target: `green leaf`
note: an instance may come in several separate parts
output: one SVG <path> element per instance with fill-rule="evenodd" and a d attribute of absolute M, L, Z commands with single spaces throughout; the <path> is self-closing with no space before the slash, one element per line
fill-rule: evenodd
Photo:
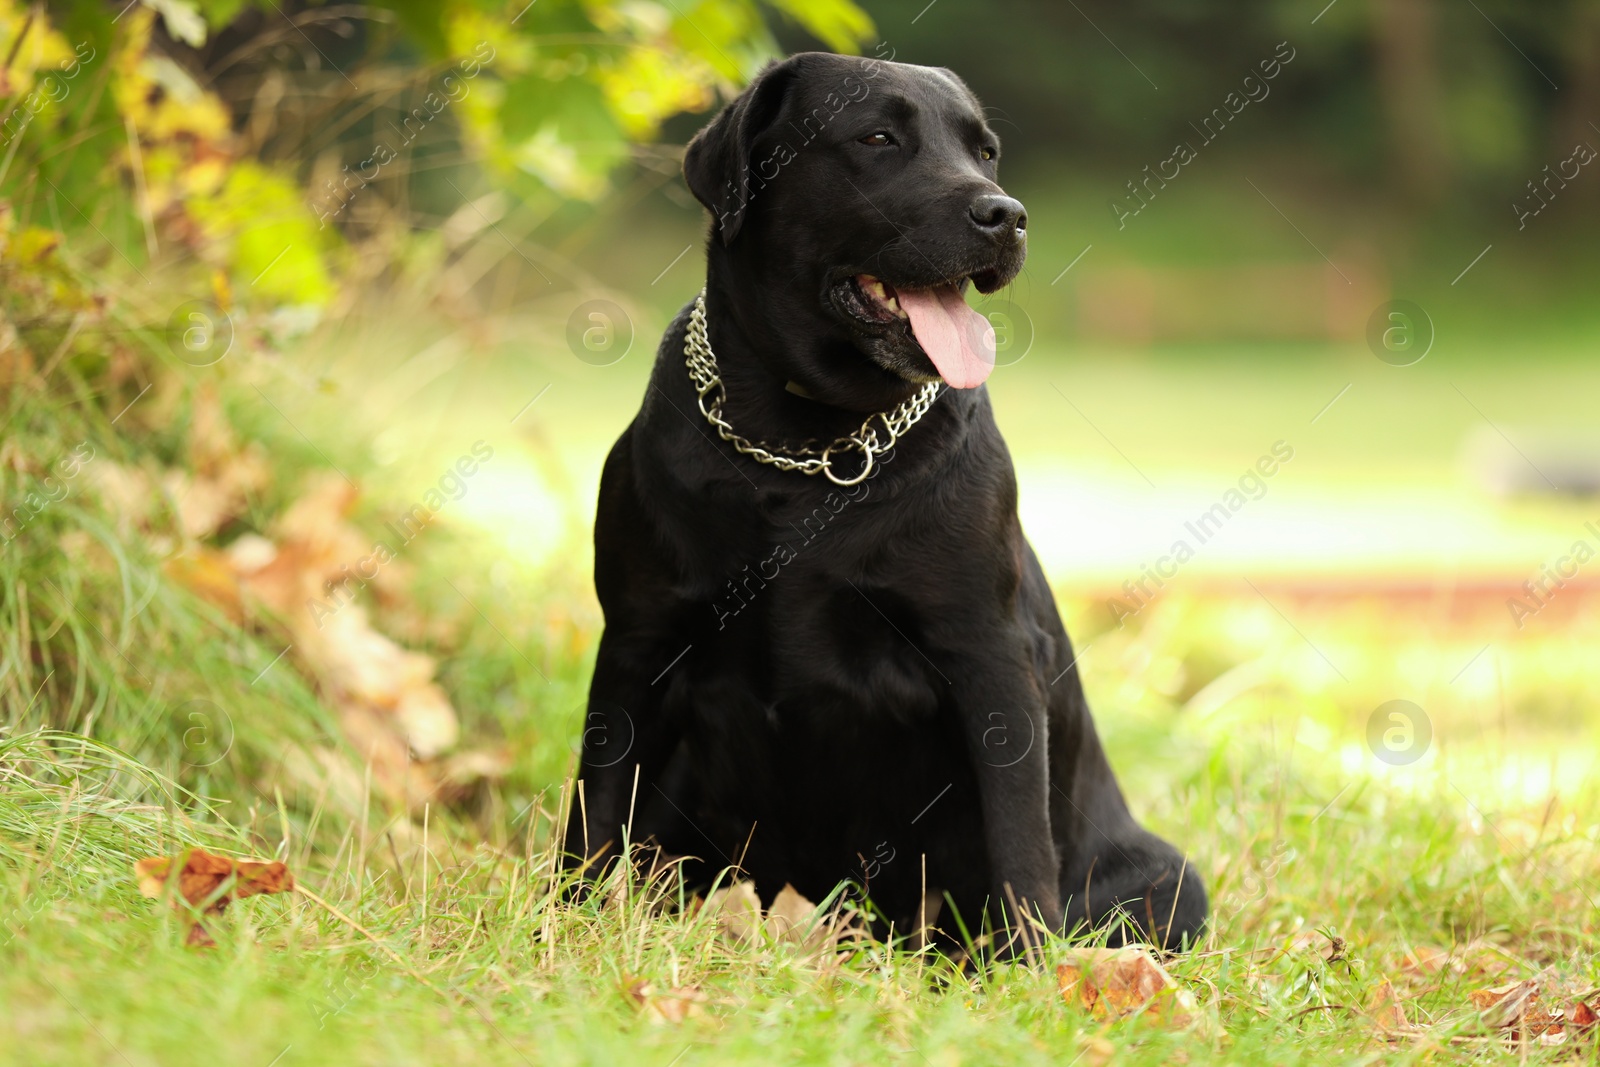
<path fill-rule="evenodd" d="M 627 141 L 598 86 L 587 79 L 573 77 L 552 81 L 531 74 L 510 82 L 499 113 L 511 163 L 565 195 L 590 200 L 603 193 L 608 172 L 627 158 Z"/>
<path fill-rule="evenodd" d="M 680 49 L 705 61 L 724 79 L 735 84 L 746 82 L 777 49 L 755 5 L 744 0 L 702 0 L 693 6 L 676 3 L 671 35 L 673 43 Z"/>
<path fill-rule="evenodd" d="M 189 209 L 211 239 L 232 243 L 231 263 L 235 277 L 244 280 L 254 294 L 287 303 L 324 304 L 334 291 L 323 252 L 327 238 L 304 203 L 302 191 L 290 179 L 246 160 L 232 167 L 225 185 L 215 197 L 195 200 Z"/>
<path fill-rule="evenodd" d="M 853 54 L 859 51 L 860 45 L 876 35 L 874 23 L 867 13 L 850 0 L 768 0 L 771 6 L 785 14 L 834 51 Z"/>
<path fill-rule="evenodd" d="M 147 4 L 161 15 L 168 34 L 174 39 L 195 48 L 203 47 L 207 34 L 207 24 L 193 0 L 144 0 Z"/>

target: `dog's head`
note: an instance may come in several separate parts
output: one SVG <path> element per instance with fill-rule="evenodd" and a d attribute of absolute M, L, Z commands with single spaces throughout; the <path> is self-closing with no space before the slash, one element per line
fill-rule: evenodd
<path fill-rule="evenodd" d="M 982 384 L 994 364 L 994 330 L 962 298 L 968 283 L 988 294 L 1012 281 L 1026 255 L 1026 211 L 997 184 L 999 142 L 972 92 L 948 70 L 819 53 L 803 53 L 771 65 L 689 145 L 684 162 L 685 180 L 698 199 L 712 212 L 711 266 L 754 312 L 741 324 L 772 368 L 812 390 L 839 392 L 839 381 L 865 369 L 905 384 L 943 379 L 956 388 Z"/>

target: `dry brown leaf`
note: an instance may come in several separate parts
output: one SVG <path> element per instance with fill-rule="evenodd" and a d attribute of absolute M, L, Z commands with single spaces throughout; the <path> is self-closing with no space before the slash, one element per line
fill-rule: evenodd
<path fill-rule="evenodd" d="M 174 863 L 181 861 L 183 866 L 176 873 L 176 894 L 191 907 L 204 906 L 204 915 L 220 914 L 231 900 L 254 895 L 288 892 L 294 889 L 294 878 L 281 861 L 241 860 L 211 854 L 198 847 L 175 857 L 149 857 L 135 862 L 135 873 L 142 896 L 160 899 L 164 895 L 172 878 Z M 187 933 L 186 944 L 205 948 L 215 943 L 199 921 L 195 921 Z M 175 909 L 184 907 L 177 898 L 173 900 Z"/>
<path fill-rule="evenodd" d="M 272 563 L 277 555 L 277 548 L 269 539 L 253 533 L 247 533 L 238 537 L 224 550 L 228 564 L 233 572 L 240 577 L 247 577 L 255 574 Z"/>
<path fill-rule="evenodd" d="M 822 951 L 859 936 L 864 932 L 850 917 L 837 911 L 824 913 L 812 902 L 788 884 L 776 895 L 770 908 L 763 910 L 753 882 L 739 881 L 711 893 L 700 906 L 701 910 L 714 917 L 720 936 L 735 944 L 749 944 L 760 938 L 799 945 L 808 952 Z"/>
<path fill-rule="evenodd" d="M 459 718 L 448 696 L 434 680 L 437 665 L 432 657 L 406 649 L 373 627 L 365 607 L 356 601 L 367 585 L 379 585 L 393 579 L 393 565 L 380 563 L 373 541 L 347 520 L 356 498 L 356 490 L 336 474 L 310 478 L 303 492 L 270 529 L 271 539 L 252 534 L 238 539 L 223 556 L 250 603 L 260 603 L 288 625 L 294 659 L 320 681 L 337 709 L 347 738 L 369 768 L 376 789 L 418 811 L 426 803 L 467 795 L 482 779 L 502 775 L 509 761 L 487 752 L 453 766 L 444 759 L 460 742 Z"/>
<path fill-rule="evenodd" d="M 767 910 L 763 925 L 768 936 L 774 940 L 794 944 L 809 952 L 827 950 L 864 932 L 847 916 L 837 911 L 825 913 L 787 882 Z"/>
<path fill-rule="evenodd" d="M 410 748 L 420 760 L 430 760 L 454 748 L 459 739 L 460 731 L 459 723 L 449 697 L 441 687 L 431 682 L 425 682 L 402 692 L 394 706 L 395 719 Z"/>
<path fill-rule="evenodd" d="M 1469 993 L 1470 1000 L 1480 1011 L 1484 1025 L 1496 1029 L 1506 1028 L 1515 1024 L 1532 1010 L 1537 1010 L 1539 986 L 1535 980 L 1525 980 L 1490 988 L 1474 990 Z"/>
<path fill-rule="evenodd" d="M 1546 1046 L 1561 1045 L 1569 1039 L 1564 1011 L 1552 1013 L 1540 1002 L 1540 981 L 1536 978 L 1470 992 L 1470 997 L 1481 1013 L 1481 1020 L 1486 1027 L 1505 1031 L 1507 1039 L 1514 1043 L 1532 1042 Z M 1574 1033 L 1583 1033 L 1582 1026 L 1574 1026 Z"/>
<path fill-rule="evenodd" d="M 767 911 L 765 926 L 769 934 L 779 939 L 798 941 L 803 941 L 817 916 L 817 906 L 787 883 L 774 899 Z"/>
<path fill-rule="evenodd" d="M 219 482 L 178 470 L 168 470 L 162 476 L 160 484 L 172 501 L 185 542 L 210 537 L 234 515 L 234 508 L 239 501 Z"/>
<path fill-rule="evenodd" d="M 658 1024 L 680 1023 L 685 1019 L 703 1014 L 703 1006 L 709 998 L 696 987 L 672 987 L 661 990 L 643 979 L 635 978 L 624 982 L 624 991 L 650 1022 Z"/>
<path fill-rule="evenodd" d="M 393 708 L 408 691 L 429 684 L 436 665 L 431 657 L 403 649 L 398 644 L 371 628 L 365 611 L 360 605 L 350 604 L 324 620 L 321 626 L 303 634 L 308 650 L 341 693 L 375 706 Z"/>
<path fill-rule="evenodd" d="M 720 934 L 737 943 L 752 942 L 762 927 L 762 907 L 753 882 L 737 881 L 709 894 L 703 907 L 715 919 Z"/>
<path fill-rule="evenodd" d="M 1128 947 L 1120 949 L 1098 948 L 1077 950 L 1068 960 L 1057 967 L 1058 988 L 1067 1003 L 1080 1005 L 1098 1018 L 1123 1018 L 1137 1013 L 1146 1018 L 1180 1028 L 1192 1025 L 1201 1018 L 1197 1003 L 1192 993 L 1180 986 L 1145 948 Z"/>
<path fill-rule="evenodd" d="M 84 475 L 86 482 L 102 500 L 108 514 L 115 517 L 120 533 L 129 534 L 148 517 L 152 504 L 157 498 L 153 479 L 143 470 L 118 464 L 110 459 L 100 458 L 86 468 Z"/>
<path fill-rule="evenodd" d="M 432 764 L 420 762 L 413 758 L 405 739 L 398 733 L 389 713 L 359 702 L 341 700 L 336 704 L 342 731 L 363 765 L 363 774 L 369 771 L 373 786 L 404 804 L 417 813 L 436 796 L 439 784 Z"/>
<path fill-rule="evenodd" d="M 453 802 L 470 796 L 483 784 L 503 777 L 510 772 L 514 762 L 509 753 L 498 750 L 466 750 L 452 753 L 438 764 L 438 791 L 441 799 Z"/>
<path fill-rule="evenodd" d="M 1384 977 L 1373 989 L 1367 1005 L 1367 1014 L 1382 1029 L 1388 1031 L 1402 1031 L 1410 1028 L 1410 1024 L 1405 1013 L 1401 999 L 1390 980 Z"/>
<path fill-rule="evenodd" d="M 245 615 L 241 586 L 235 571 L 224 554 L 203 546 L 196 546 L 193 550 L 170 557 L 161 566 L 166 575 L 199 597 L 222 609 L 229 619 L 237 623 L 243 623 Z"/>
<path fill-rule="evenodd" d="M 205 387 L 197 392 L 191 410 L 188 444 L 188 461 L 183 469 L 168 469 L 160 480 L 174 503 L 181 530 L 188 540 L 209 537 L 231 520 L 245 514 L 250 498 L 265 489 L 271 482 L 271 467 L 262 448 L 255 442 L 241 448 L 213 388 Z"/>
<path fill-rule="evenodd" d="M 272 481 L 266 454 L 254 443 L 241 447 L 215 394 L 201 389 L 192 407 L 186 467 L 151 474 L 103 460 L 96 463 L 90 482 L 123 524 L 152 523 L 149 507 L 158 480 L 173 501 L 187 549 L 166 564 L 167 574 L 241 623 L 284 624 L 289 633 L 272 635 L 274 642 L 294 650 L 288 662 L 313 675 L 339 713 L 347 737 L 369 767 L 374 788 L 417 812 L 427 803 L 465 797 L 484 779 L 501 775 L 510 761 L 494 753 L 455 754 L 472 758 L 446 762 L 460 740 L 460 720 L 448 696 L 434 680 L 437 665 L 432 657 L 407 649 L 374 628 L 359 598 L 396 591 L 406 568 L 394 556 L 401 543 L 389 532 L 379 544 L 349 521 L 358 490 L 333 471 L 313 476 L 265 535 L 245 533 L 224 551 L 195 543 L 243 514 L 247 503 Z"/>
<path fill-rule="evenodd" d="M 334 567 L 365 555 L 372 549 L 371 543 L 346 521 L 358 497 L 356 488 L 335 473 L 325 472 L 307 479 L 303 492 L 284 512 L 274 525 L 273 531 L 279 543 L 295 543 L 309 549 L 312 557 L 331 562 Z"/>

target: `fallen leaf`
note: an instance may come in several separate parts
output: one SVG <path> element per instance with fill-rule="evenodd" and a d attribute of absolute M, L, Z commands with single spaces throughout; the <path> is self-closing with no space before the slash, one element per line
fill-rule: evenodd
<path fill-rule="evenodd" d="M 751 943 L 762 926 L 762 908 L 753 881 L 736 881 L 730 885 L 714 891 L 707 897 L 703 909 L 714 917 L 720 934 L 732 941 L 739 943 Z"/>
<path fill-rule="evenodd" d="M 198 545 L 194 550 L 170 557 L 162 563 L 162 570 L 166 575 L 203 599 L 222 609 L 228 618 L 239 624 L 245 618 L 241 585 L 223 553 Z"/>
<path fill-rule="evenodd" d="M 1539 987 L 1535 980 L 1526 980 L 1495 987 L 1470 991 L 1469 996 L 1474 1005 L 1479 1008 L 1483 1025 L 1495 1029 L 1510 1027 L 1532 1010 L 1536 1010 Z"/>
<path fill-rule="evenodd" d="M 247 533 L 235 539 L 225 551 L 230 568 L 241 577 L 251 576 L 271 564 L 277 556 L 277 547 L 269 540 L 257 534 Z"/>
<path fill-rule="evenodd" d="M 246 513 L 249 499 L 271 484 L 272 471 L 264 450 L 256 441 L 241 447 L 213 386 L 207 385 L 197 392 L 192 406 L 188 440 L 188 460 L 183 469 L 168 469 L 161 481 L 173 501 L 182 533 L 191 540 L 210 536 L 229 521 Z"/>
<path fill-rule="evenodd" d="M 453 753 L 440 763 L 438 793 L 443 800 L 453 802 L 471 796 L 483 783 L 502 778 L 511 770 L 514 761 L 508 752 L 492 750 L 466 750 Z"/>
<path fill-rule="evenodd" d="M 763 909 L 753 882 L 739 881 L 711 893 L 700 906 L 702 911 L 714 917 L 720 935 L 734 944 L 749 944 L 764 936 L 768 941 L 794 944 L 812 954 L 864 935 L 865 931 L 853 917 L 836 909 L 826 913 L 787 883 L 774 898 L 770 908 Z"/>
<path fill-rule="evenodd" d="M 469 796 L 485 779 L 502 776 L 511 761 L 501 753 L 459 753 L 460 722 L 449 696 L 435 680 L 438 665 L 432 657 L 404 647 L 373 627 L 362 599 L 402 600 L 407 563 L 396 558 L 395 534 L 385 531 L 378 541 L 349 520 L 359 492 L 348 480 L 330 471 L 311 476 L 289 506 L 262 533 L 242 533 L 224 550 L 204 542 L 246 514 L 272 480 L 273 470 L 265 450 L 256 442 L 242 444 L 213 388 L 196 392 L 189 420 L 187 457 L 182 467 L 146 470 L 99 459 L 84 480 L 126 531 L 141 525 L 153 544 L 173 533 L 166 509 L 153 509 L 164 487 L 181 539 L 158 550 L 180 550 L 163 564 L 167 575 L 218 607 L 235 622 L 269 629 L 272 649 L 293 650 L 284 667 L 308 673 L 339 713 L 346 737 L 365 765 L 373 788 L 413 810 Z"/>
<path fill-rule="evenodd" d="M 624 990 L 630 999 L 653 1024 L 681 1023 L 684 1019 L 700 1015 L 708 998 L 697 987 L 670 987 L 662 990 L 642 979 L 634 978 L 624 982 Z"/>
<path fill-rule="evenodd" d="M 767 911 L 765 926 L 768 932 L 777 939 L 803 941 L 817 918 L 817 906 L 787 883 L 774 899 Z"/>
<path fill-rule="evenodd" d="M 184 538 L 191 541 L 211 536 L 234 514 L 235 507 L 240 503 L 221 483 L 209 478 L 195 476 L 181 470 L 168 470 L 161 479 L 161 485 L 171 500 Z"/>
<path fill-rule="evenodd" d="M 770 939 L 800 946 L 805 952 L 814 953 L 829 949 L 865 934 L 865 930 L 851 916 L 836 909 L 826 913 L 789 884 L 785 884 L 766 911 L 763 927 Z"/>
<path fill-rule="evenodd" d="M 1393 985 L 1388 979 L 1384 978 L 1374 988 L 1367 1005 L 1367 1013 L 1380 1028 L 1387 1031 L 1402 1031 L 1410 1027 L 1400 998 Z"/>
<path fill-rule="evenodd" d="M 1536 978 L 1475 991 L 1469 994 L 1474 1004 L 1480 1009 L 1482 1022 L 1487 1027 L 1504 1031 L 1508 1040 L 1516 1044 L 1533 1042 L 1546 1046 L 1561 1045 L 1569 1039 L 1567 1024 L 1572 1023 L 1573 1034 L 1582 1035 L 1587 1027 L 1560 1009 L 1552 1013 L 1540 1003 L 1540 980 Z M 1585 1016 L 1593 1018 L 1587 1004 L 1580 1001 L 1572 1006 L 1574 1013 L 1581 1004 Z"/>
<path fill-rule="evenodd" d="M 141 895 L 158 899 L 166 893 L 176 863 L 183 863 L 177 872 L 177 894 L 191 907 L 204 906 L 204 914 L 220 915 L 230 900 L 254 895 L 290 892 L 294 887 L 294 878 L 281 861 L 239 860 L 211 854 L 199 847 L 175 857 L 151 857 L 138 860 L 134 867 Z M 188 932 L 185 943 L 202 948 L 215 943 L 199 921 L 195 921 Z M 184 905 L 174 898 L 173 906 L 181 910 Z"/>
<path fill-rule="evenodd" d="M 121 465 L 109 459 L 100 458 L 84 470 L 85 484 L 92 489 L 104 504 L 106 512 L 115 518 L 119 532 L 131 536 L 135 527 L 145 522 L 151 511 L 153 502 L 159 500 L 154 479 L 142 469 Z"/>
<path fill-rule="evenodd" d="M 306 629 L 301 632 L 308 651 L 339 691 L 353 698 L 378 707 L 394 708 L 405 694 L 430 682 L 436 665 L 430 656 L 405 650 L 392 640 L 371 628 L 364 609 L 359 604 L 350 604 L 329 617 L 315 630 Z"/>
<path fill-rule="evenodd" d="M 227 550 L 199 549 L 198 562 L 176 571 L 191 589 L 224 607 L 233 616 L 276 618 L 286 627 L 292 662 L 318 680 L 339 713 L 345 736 L 370 770 L 373 786 L 417 812 L 426 804 L 466 796 L 485 778 L 502 776 L 510 760 L 484 752 L 453 766 L 448 759 L 460 740 L 460 721 L 448 695 L 434 680 L 438 664 L 431 656 L 409 650 L 374 627 L 360 598 L 382 593 L 403 569 L 388 548 L 377 545 L 348 520 L 358 493 L 340 477 L 330 474 L 310 478 L 301 493 L 264 535 L 242 534 Z M 231 435 L 215 410 L 205 432 L 196 436 L 193 447 L 220 481 L 230 476 L 229 493 L 248 480 L 230 465 Z M 231 583 L 216 571 L 225 566 Z"/>
<path fill-rule="evenodd" d="M 1147 950 L 1135 947 L 1118 949 L 1080 949 L 1057 968 L 1058 987 L 1067 1004 L 1077 1003 L 1097 1018 L 1122 1018 L 1135 1014 L 1179 1028 L 1190 1026 L 1200 1019 L 1198 1005 L 1192 993 L 1181 987 Z"/>

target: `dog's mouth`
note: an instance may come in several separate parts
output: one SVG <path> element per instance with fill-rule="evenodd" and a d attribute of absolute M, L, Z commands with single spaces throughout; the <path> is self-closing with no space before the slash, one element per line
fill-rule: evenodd
<path fill-rule="evenodd" d="M 895 285 L 869 274 L 854 274 L 841 279 L 829 291 L 837 308 L 876 334 L 909 334 L 943 380 L 955 388 L 974 388 L 984 382 L 995 365 L 995 333 L 992 325 L 984 316 L 966 304 L 963 294 L 969 282 L 982 293 L 992 292 L 1003 283 L 1000 271 L 988 269 L 930 286 Z"/>

